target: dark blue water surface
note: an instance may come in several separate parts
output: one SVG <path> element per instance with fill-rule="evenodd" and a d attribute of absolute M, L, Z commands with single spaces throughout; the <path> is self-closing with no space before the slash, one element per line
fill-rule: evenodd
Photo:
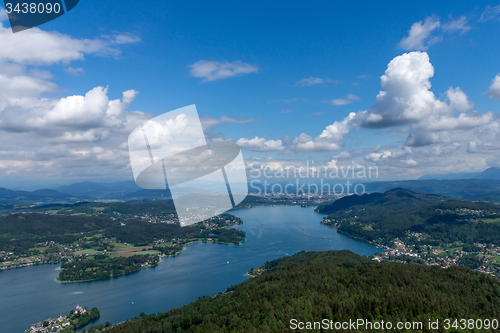
<path fill-rule="evenodd" d="M 245 273 L 252 267 L 258 267 L 266 261 L 293 254 L 303 250 L 311 251 L 348 249 L 362 255 L 369 255 L 377 252 L 377 248 L 373 245 L 353 239 L 337 233 L 335 229 L 321 225 L 322 215 L 314 212 L 312 208 L 303 208 L 296 206 L 275 206 L 237 210 L 230 213 L 243 219 L 243 224 L 238 228 L 246 232 L 246 241 L 239 245 L 230 245 L 207 243 L 190 243 L 183 252 L 174 257 L 164 258 L 158 266 L 144 269 L 130 275 L 89 282 L 61 284 L 55 281 L 60 265 L 43 265 L 0 271 L 0 331 L 9 333 L 24 332 L 31 323 L 68 314 L 78 304 L 91 308 L 96 306 L 101 312 L 101 317 L 95 324 L 108 322 L 117 323 L 143 313 L 163 312 L 175 307 L 179 307 L 205 295 L 212 295 L 223 291 L 231 285 L 239 283 L 247 279 Z"/>

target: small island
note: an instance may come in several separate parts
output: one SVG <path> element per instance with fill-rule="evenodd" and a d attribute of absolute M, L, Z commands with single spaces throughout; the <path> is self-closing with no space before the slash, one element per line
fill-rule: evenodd
<path fill-rule="evenodd" d="M 76 309 L 70 311 L 69 315 L 65 316 L 61 316 L 55 319 L 46 319 L 42 322 L 35 323 L 30 325 L 29 329 L 24 333 L 43 332 L 74 333 L 76 329 L 80 328 L 84 326 L 93 321 L 97 320 L 100 316 L 100 312 L 95 306 L 92 310 L 88 310 L 87 307 L 82 307 L 77 304 Z"/>

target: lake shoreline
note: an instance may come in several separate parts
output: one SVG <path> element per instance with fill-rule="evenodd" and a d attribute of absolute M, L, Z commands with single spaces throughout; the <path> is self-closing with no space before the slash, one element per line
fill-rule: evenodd
<path fill-rule="evenodd" d="M 102 280 L 111 279 L 117 277 L 124 276 L 135 273 L 144 269 L 158 266 L 162 262 L 162 258 L 167 257 L 174 257 L 184 252 L 189 244 L 202 243 L 212 243 L 216 244 L 235 245 L 239 245 L 245 241 L 243 238 L 238 244 L 222 242 L 213 241 L 213 240 L 206 241 L 202 240 L 190 241 L 184 244 L 182 249 L 178 252 L 174 254 L 168 254 L 159 255 L 160 260 L 157 264 L 153 265 L 147 265 L 142 267 L 135 271 L 123 274 L 106 277 L 97 279 L 93 279 L 73 281 L 60 281 L 57 276 L 54 280 L 58 283 L 63 284 L 73 283 L 90 282 Z M 141 251 L 137 251 L 139 256 Z M 236 227 L 235 225 L 230 227 Z M 21 268 L 20 266 L 15 268 Z"/>
<path fill-rule="evenodd" d="M 175 307 L 180 307 L 206 295 L 214 295 L 224 291 L 229 287 L 251 278 L 245 274 L 252 267 L 259 267 L 265 263 L 283 256 L 287 253 L 292 254 L 302 251 L 319 251 L 348 249 L 361 255 L 368 255 L 378 252 L 374 245 L 338 233 L 330 228 L 319 223 L 324 216 L 313 211 L 313 207 L 287 206 L 280 205 L 237 210 L 231 213 L 244 221 L 236 227 L 246 233 L 245 240 L 236 246 L 205 245 L 201 239 L 184 244 L 175 255 L 166 255 L 161 258 L 161 263 L 148 270 L 139 270 L 132 273 L 99 280 L 69 282 L 63 283 L 54 281 L 58 274 L 54 266 L 42 264 L 28 267 L 24 270 L 5 270 L 0 281 L 0 321 L 3 325 L 2 330 L 9 332 L 24 331 L 32 322 L 38 322 L 44 318 L 54 318 L 65 312 L 76 303 L 93 305 L 101 310 L 101 318 L 92 325 L 99 325 L 107 322 L 118 323 L 137 316 L 140 312 L 149 313 L 165 312 Z M 222 244 L 211 241 L 205 243 Z"/>

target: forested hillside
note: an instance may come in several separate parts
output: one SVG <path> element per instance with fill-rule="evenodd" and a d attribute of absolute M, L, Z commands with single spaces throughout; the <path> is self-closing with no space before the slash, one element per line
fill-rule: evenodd
<path fill-rule="evenodd" d="M 175 308 L 168 312 L 141 316 L 106 330 L 111 333 L 177 332 L 290 332 L 290 322 L 293 318 L 303 322 L 321 321 L 325 318 L 336 322 L 360 319 L 390 322 L 417 321 L 423 323 L 422 332 L 438 332 L 427 327 L 428 320 L 436 320 L 470 318 L 497 318 L 500 314 L 500 285 L 495 279 L 466 268 L 454 267 L 447 269 L 409 264 L 379 263 L 373 262 L 347 251 L 302 252 L 290 257 L 279 259 L 265 265 L 269 269 L 260 276 L 231 287 L 226 292 L 201 298 L 181 308 Z M 345 332 L 381 331 L 358 328 L 354 330 L 341 330 Z M 482 332 L 494 331 L 490 329 Z"/>
<path fill-rule="evenodd" d="M 336 227 L 339 232 L 367 241 L 374 241 L 384 245 L 391 246 L 396 238 L 402 239 L 409 232 L 425 234 L 426 240 L 423 244 L 432 244 L 460 242 L 466 244 L 478 243 L 500 245 L 500 207 L 490 203 L 450 200 L 443 201 L 444 197 L 431 194 L 425 194 L 403 189 L 393 189 L 383 194 L 377 193 L 360 196 L 355 195 L 339 199 L 332 204 L 318 207 L 319 212 L 329 214 L 324 224 Z"/>
<path fill-rule="evenodd" d="M 317 209 L 318 212 L 328 214 L 334 213 L 341 210 L 347 210 L 351 207 L 365 205 L 370 208 L 370 212 L 377 211 L 397 210 L 427 203 L 430 203 L 447 199 L 447 197 L 440 195 L 427 193 L 419 191 L 413 191 L 400 188 L 395 188 L 383 193 L 377 193 L 347 196 L 328 204 L 319 205 Z"/>

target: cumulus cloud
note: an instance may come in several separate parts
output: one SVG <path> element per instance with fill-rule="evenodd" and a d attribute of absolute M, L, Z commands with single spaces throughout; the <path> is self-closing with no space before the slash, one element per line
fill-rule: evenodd
<path fill-rule="evenodd" d="M 496 75 L 491 84 L 488 91 L 487 92 L 490 96 L 490 98 L 495 99 L 500 99 L 500 73 Z"/>
<path fill-rule="evenodd" d="M 107 93 L 109 88 L 97 87 L 87 92 L 85 96 L 75 95 L 55 100 L 42 99 L 40 104 L 28 109 L 24 109 L 14 106 L 6 107 L 1 114 L 0 131 L 21 133 L 25 132 L 36 133 L 44 138 L 50 138 L 52 142 L 66 142 L 97 141 L 107 138 L 111 131 L 125 132 L 130 131 L 145 120 L 149 119 L 150 115 L 140 112 L 131 112 L 125 111 L 138 93 L 133 90 L 124 91 L 122 100 L 109 100 Z"/>
<path fill-rule="evenodd" d="M 130 175 L 129 162 L 126 141 L 131 130 L 151 118 L 151 114 L 138 111 L 127 111 L 137 94 L 133 89 L 123 92 L 121 99 L 109 99 L 107 87 L 95 87 L 83 95 L 75 94 L 60 98 L 53 95 L 64 91 L 50 80 L 53 76 L 50 71 L 42 67 L 62 64 L 69 74 L 82 73 L 82 69 L 68 66 L 74 60 L 84 60 L 88 55 L 107 56 L 118 56 L 121 52 L 120 45 L 137 42 L 138 38 L 130 34 L 117 34 L 90 39 L 77 39 L 61 33 L 44 31 L 34 28 L 15 35 L 1 24 L 0 29 L 0 42 L 3 46 L 0 50 L 0 139 L 4 148 L 0 148 L 0 174 L 12 179 L 62 179 L 66 178 L 77 179 L 94 176 L 101 177 L 121 177 Z"/>
<path fill-rule="evenodd" d="M 389 64 L 385 73 L 381 78 L 381 86 L 383 90 L 376 97 L 377 103 L 368 110 L 359 114 L 358 119 L 364 127 L 377 128 L 382 128 L 416 123 L 430 116 L 450 114 L 456 110 L 464 112 L 471 109 L 473 104 L 467 100 L 466 95 L 458 88 L 448 90 L 447 95 L 450 105 L 436 98 L 431 89 L 430 79 L 434 74 L 434 68 L 430 62 L 428 54 L 424 52 L 411 52 L 395 57 Z"/>
<path fill-rule="evenodd" d="M 226 62 L 210 61 L 201 60 L 189 66 L 191 68 L 190 72 L 193 77 L 203 78 L 203 82 L 215 81 L 217 80 L 224 79 L 247 74 L 259 71 L 255 66 L 245 63 L 241 61 L 230 62 Z"/>
<path fill-rule="evenodd" d="M 83 179 L 89 177 L 127 177 L 131 175 L 126 141 L 131 130 L 154 116 L 138 111 L 126 111 L 137 92 L 131 90 L 124 92 L 121 99 L 112 100 L 107 97 L 107 88 L 96 87 L 84 95 L 74 95 L 59 99 L 48 99 L 44 98 L 32 100 L 33 108 L 27 108 L 7 106 L 1 113 L 0 140 L 7 151 L 0 149 L 0 173 L 12 179 Z"/>
<path fill-rule="evenodd" d="M 354 111 L 341 121 L 336 121 L 331 125 L 327 126 L 319 136 L 315 138 L 303 133 L 294 139 L 291 146 L 291 150 L 297 152 L 310 152 L 333 151 L 341 150 L 343 137 L 348 134 L 350 130 L 350 124 L 355 116 Z"/>
<path fill-rule="evenodd" d="M 257 136 L 252 139 L 241 138 L 235 143 L 242 148 L 254 151 L 266 152 L 277 151 L 283 150 L 285 147 L 281 140 L 267 140 L 264 138 L 260 138 Z"/>
<path fill-rule="evenodd" d="M 349 94 L 348 93 L 347 98 L 332 99 L 331 103 L 336 106 L 345 105 L 352 103 L 354 101 L 359 99 L 359 97 L 353 94 Z"/>
<path fill-rule="evenodd" d="M 458 87 L 454 88 L 449 88 L 446 93 L 446 95 L 449 101 L 449 105 L 452 111 L 461 112 L 466 112 L 472 110 L 474 106 L 473 102 L 468 100 L 468 98 L 464 92 Z"/>

